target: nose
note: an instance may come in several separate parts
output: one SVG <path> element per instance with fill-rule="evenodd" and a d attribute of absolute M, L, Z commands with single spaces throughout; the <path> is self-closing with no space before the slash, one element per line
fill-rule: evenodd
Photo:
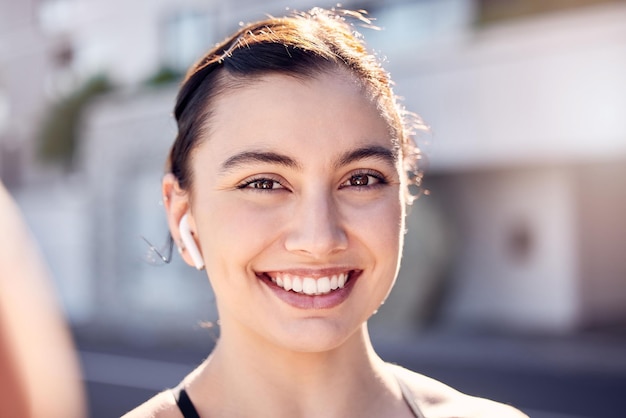
<path fill-rule="evenodd" d="M 348 238 L 343 223 L 342 217 L 334 200 L 328 193 L 318 192 L 310 196 L 299 199 L 292 217 L 289 221 L 289 226 L 285 243 L 285 247 L 288 251 L 303 254 L 316 259 L 321 259 L 347 248 Z"/>

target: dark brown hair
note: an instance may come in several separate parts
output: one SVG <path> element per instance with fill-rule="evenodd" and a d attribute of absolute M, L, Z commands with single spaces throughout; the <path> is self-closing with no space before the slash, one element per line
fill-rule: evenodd
<path fill-rule="evenodd" d="M 174 113 L 178 126 L 178 134 L 170 152 L 167 168 L 177 179 L 181 188 L 186 189 L 192 184 L 192 178 L 189 165 L 191 151 L 199 144 L 200 138 L 206 138 L 208 122 L 211 117 L 212 104 L 216 97 L 242 85 L 258 76 L 275 73 L 301 78 L 307 78 L 323 72 L 345 68 L 356 78 L 375 101 L 388 124 L 396 145 L 400 148 L 410 184 L 419 185 L 420 179 L 417 163 L 420 154 L 412 138 L 414 128 L 422 125 L 418 118 L 414 117 L 399 106 L 391 88 L 391 80 L 375 56 L 367 51 L 361 37 L 349 21 L 356 21 L 367 24 L 371 23 L 362 13 L 343 10 L 327 10 L 315 8 L 308 12 L 277 18 L 271 18 L 244 26 L 230 37 L 212 49 L 189 70 L 180 88 Z"/>

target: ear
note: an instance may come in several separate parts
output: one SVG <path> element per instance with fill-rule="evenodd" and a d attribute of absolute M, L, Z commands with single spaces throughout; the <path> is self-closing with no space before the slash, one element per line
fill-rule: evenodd
<path fill-rule="evenodd" d="M 190 211 L 190 207 L 189 192 L 181 188 L 176 178 L 173 174 L 169 173 L 163 177 L 162 184 L 162 189 L 163 201 L 166 213 L 169 229 L 173 239 L 178 248 L 182 258 L 189 265 L 201 270 L 204 266 L 196 235 L 195 221 Z"/>

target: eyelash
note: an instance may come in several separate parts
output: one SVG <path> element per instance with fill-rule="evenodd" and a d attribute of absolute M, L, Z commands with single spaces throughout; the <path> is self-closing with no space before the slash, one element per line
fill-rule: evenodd
<path fill-rule="evenodd" d="M 383 186 L 389 183 L 387 179 L 384 175 L 377 171 L 371 170 L 358 170 L 350 174 L 349 178 L 340 185 L 340 188 L 350 187 L 359 190 L 378 187 Z M 368 178 L 368 184 L 369 182 L 369 178 L 373 177 L 377 182 L 373 184 L 361 185 L 345 185 L 349 182 L 359 176 L 364 176 Z"/>
<path fill-rule="evenodd" d="M 268 192 L 285 189 L 287 188 L 278 180 L 270 177 L 265 177 L 261 176 L 259 177 L 254 177 L 246 180 L 242 183 L 235 187 L 240 190 L 245 189 L 252 189 L 259 192 Z M 255 184 L 260 184 L 263 182 L 271 182 L 274 186 L 271 188 L 252 187 Z M 281 187 L 275 187 L 276 185 Z"/>

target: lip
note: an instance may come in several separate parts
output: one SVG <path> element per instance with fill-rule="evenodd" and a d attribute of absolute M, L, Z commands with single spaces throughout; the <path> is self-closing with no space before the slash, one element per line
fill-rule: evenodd
<path fill-rule="evenodd" d="M 344 287 L 331 291 L 330 293 L 318 295 L 309 295 L 292 291 L 288 291 L 272 282 L 271 275 L 278 272 L 267 272 L 257 273 L 257 276 L 279 299 L 293 307 L 300 309 L 316 310 L 327 309 L 331 309 L 343 303 L 349 296 L 355 284 L 362 273 L 362 270 L 345 268 L 330 268 L 326 269 L 301 269 L 281 271 L 279 272 L 304 277 L 322 278 L 321 277 L 348 272 L 348 278 Z"/>

